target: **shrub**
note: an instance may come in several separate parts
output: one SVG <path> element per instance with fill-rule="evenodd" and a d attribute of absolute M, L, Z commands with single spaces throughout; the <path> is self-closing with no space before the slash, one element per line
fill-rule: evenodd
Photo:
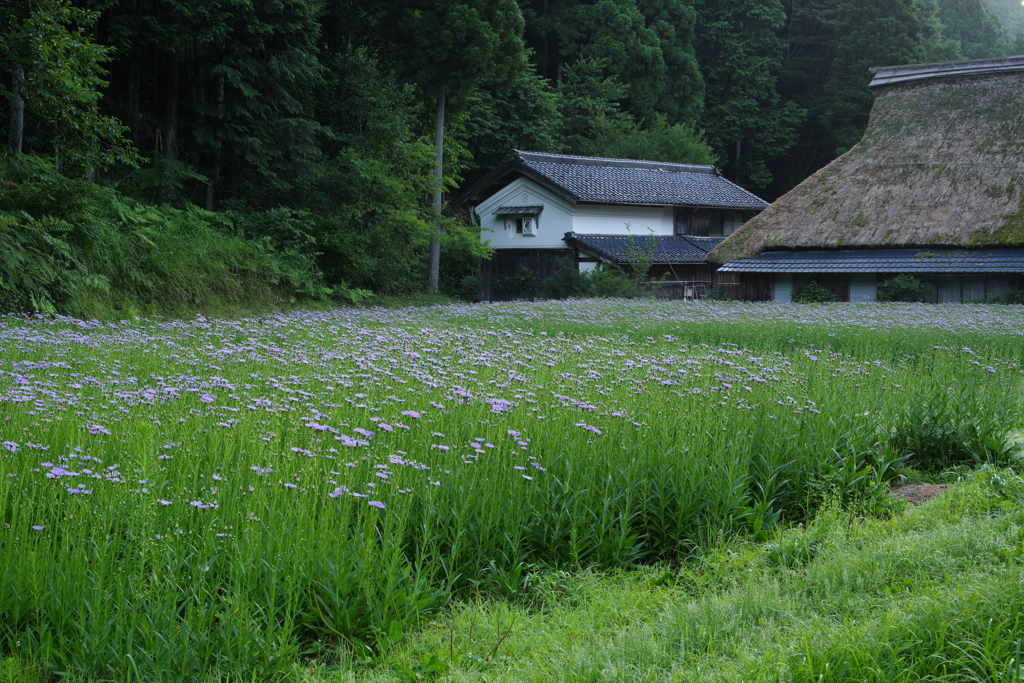
<path fill-rule="evenodd" d="M 704 300 L 721 301 L 725 301 L 733 299 L 726 285 L 719 283 L 707 290 L 704 296 Z"/>
<path fill-rule="evenodd" d="M 165 312 L 267 304 L 302 297 L 324 299 L 329 293 L 311 253 L 302 245 L 301 216 L 269 211 L 258 219 L 265 226 L 281 226 L 297 235 L 292 244 L 268 235 L 247 235 L 239 218 L 189 207 L 148 206 L 81 179 L 62 177 L 47 160 L 24 155 L 0 164 L 0 312 L 38 311 L 93 318 L 113 311 Z"/>
<path fill-rule="evenodd" d="M 615 266 L 609 266 L 593 271 L 590 275 L 591 292 L 592 296 L 600 298 L 624 298 L 631 299 L 653 297 L 653 288 L 648 284 Z"/>
<path fill-rule="evenodd" d="M 907 455 L 912 466 L 926 472 L 936 472 L 959 466 L 976 466 L 987 463 L 1007 467 L 1015 458 L 1015 447 L 1006 428 L 1012 421 L 1006 407 L 983 399 L 964 389 L 936 386 L 926 399 L 909 404 L 905 412 L 896 421 L 890 441 L 894 449 Z"/>
<path fill-rule="evenodd" d="M 542 289 L 546 297 L 557 299 L 564 299 L 576 297 L 585 297 L 591 294 L 592 284 L 590 276 L 585 272 L 581 272 L 573 262 L 567 258 L 559 260 L 558 266 L 554 275 L 544 280 L 542 284 Z"/>
<path fill-rule="evenodd" d="M 815 281 L 812 281 L 791 298 L 794 303 L 827 303 L 840 301 L 839 297 Z"/>
<path fill-rule="evenodd" d="M 524 264 L 520 264 L 515 274 L 510 276 L 500 276 L 494 279 L 493 292 L 495 300 L 534 299 L 537 293 L 539 282 L 537 274 L 530 268 Z"/>
<path fill-rule="evenodd" d="M 476 302 L 480 300 L 481 280 L 479 276 L 473 275 L 466 275 L 461 278 L 458 295 L 462 300 L 469 302 Z"/>
<path fill-rule="evenodd" d="M 1008 305 L 1006 304 L 1024 305 L 1024 290 L 1009 290 L 999 294 L 989 295 L 985 301 L 986 303 L 1001 304 Z"/>
<path fill-rule="evenodd" d="M 881 302 L 921 302 L 930 301 L 934 296 L 934 286 L 911 275 L 900 274 L 878 285 L 877 292 L 877 300 Z"/>

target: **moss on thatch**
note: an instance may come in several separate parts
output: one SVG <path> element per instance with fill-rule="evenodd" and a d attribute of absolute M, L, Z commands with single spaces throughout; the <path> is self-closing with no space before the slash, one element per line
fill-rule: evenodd
<path fill-rule="evenodd" d="M 772 206 L 748 222 L 709 254 L 708 260 L 718 264 L 773 249 L 929 246 L 1024 246 L 1024 72 L 993 75 L 951 77 L 878 87 L 868 126 L 862 141 L 775 202 Z"/>

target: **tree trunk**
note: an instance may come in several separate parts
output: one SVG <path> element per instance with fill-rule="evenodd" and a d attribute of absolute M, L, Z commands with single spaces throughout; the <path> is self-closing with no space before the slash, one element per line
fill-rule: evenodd
<path fill-rule="evenodd" d="M 741 181 L 740 165 L 741 163 L 741 140 L 736 140 L 735 159 L 736 166 L 735 173 L 735 183 L 738 185 Z"/>
<path fill-rule="evenodd" d="M 165 167 L 164 174 L 164 184 L 162 192 L 163 201 L 171 201 L 175 195 L 171 181 L 174 170 L 174 164 L 176 157 L 176 143 L 180 74 L 180 61 L 178 53 L 174 52 L 170 58 L 170 72 L 168 76 L 167 114 L 166 125 L 166 132 L 164 140 Z"/>
<path fill-rule="evenodd" d="M 223 75 L 217 76 L 217 117 L 218 121 L 216 135 L 216 140 L 215 161 L 213 170 L 208 180 L 206 199 L 206 210 L 213 211 L 214 190 L 215 184 L 219 179 L 220 163 L 221 128 L 224 112 L 225 88 L 225 79 Z"/>
<path fill-rule="evenodd" d="M 180 60 L 178 54 L 174 53 L 170 60 L 170 70 L 168 88 L 167 111 L 167 127 L 164 145 L 165 158 L 169 172 L 176 158 L 176 142 L 180 76 Z"/>
<path fill-rule="evenodd" d="M 24 122 L 24 103 L 21 95 L 22 85 L 24 78 L 24 71 L 21 65 L 17 65 L 11 70 L 12 80 L 12 86 L 10 100 L 10 120 L 8 150 L 13 155 L 22 153 Z"/>
<path fill-rule="evenodd" d="M 445 91 L 442 87 L 438 95 L 435 126 L 435 157 L 434 174 L 435 178 L 433 200 L 433 205 L 437 220 L 440 222 L 442 202 L 443 152 L 445 96 Z M 430 239 L 429 254 L 429 270 L 428 293 L 437 295 L 439 283 L 440 237 L 440 224 L 438 223 L 435 227 Z"/>

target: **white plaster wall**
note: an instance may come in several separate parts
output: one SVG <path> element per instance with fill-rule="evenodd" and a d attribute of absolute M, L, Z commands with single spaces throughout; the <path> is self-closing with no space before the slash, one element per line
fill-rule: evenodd
<path fill-rule="evenodd" d="M 567 248 L 562 239 L 565 233 L 573 231 L 572 204 L 528 179 L 519 178 L 477 206 L 475 210 L 480 220 L 482 240 L 499 249 L 518 248 Z M 537 216 L 535 234 L 527 235 L 515 233 L 515 228 L 505 229 L 505 216 L 491 215 L 498 207 L 511 206 L 543 206 L 541 213 Z"/>
<path fill-rule="evenodd" d="M 592 204 L 577 204 L 574 208 L 572 219 L 573 231 L 577 233 L 619 235 L 632 234 L 636 236 L 657 235 L 673 235 L 673 209 L 669 207 L 621 206 Z"/>

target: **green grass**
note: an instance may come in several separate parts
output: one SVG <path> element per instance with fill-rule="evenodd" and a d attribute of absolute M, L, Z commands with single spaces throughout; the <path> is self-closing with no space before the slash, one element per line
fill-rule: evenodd
<path fill-rule="evenodd" d="M 1018 647 L 1024 635 L 1024 525 L 1024 481 L 1010 473 L 986 470 L 957 485 L 943 498 L 887 519 L 864 518 L 833 505 L 825 508 L 808 526 L 786 531 L 762 545 L 726 538 L 680 567 L 655 567 L 608 573 L 549 573 L 538 576 L 526 599 L 516 602 L 481 600 L 461 603 L 382 661 L 367 665 L 350 661 L 330 671 L 326 680 L 383 681 L 430 679 L 444 681 L 816 681 L 1021 680 Z"/>
<path fill-rule="evenodd" d="M 708 561 L 717 551 L 752 552 L 740 542 L 773 543 L 781 529 L 811 522 L 828 501 L 865 516 L 891 514 L 886 489 L 908 467 L 934 472 L 1016 462 L 1022 380 L 1024 312 L 980 306 L 770 306 L 595 301 L 292 312 L 240 320 L 82 322 L 64 318 L 7 318 L 0 321 L 0 517 L 0 658 L 11 671 L 27 666 L 45 677 L 93 680 L 288 680 L 339 661 L 401 662 L 405 646 L 436 619 L 475 618 L 474 634 L 495 633 L 458 651 L 486 670 L 517 641 L 515 627 L 498 643 L 518 609 L 527 621 L 559 609 L 580 610 L 600 592 L 636 592 L 636 577 L 655 594 L 639 600 L 633 624 L 664 623 L 667 597 L 720 588 L 714 578 L 737 563 Z M 413 678 L 455 651 L 432 647 L 406 666 Z M 479 617 L 456 606 L 480 599 Z"/>

